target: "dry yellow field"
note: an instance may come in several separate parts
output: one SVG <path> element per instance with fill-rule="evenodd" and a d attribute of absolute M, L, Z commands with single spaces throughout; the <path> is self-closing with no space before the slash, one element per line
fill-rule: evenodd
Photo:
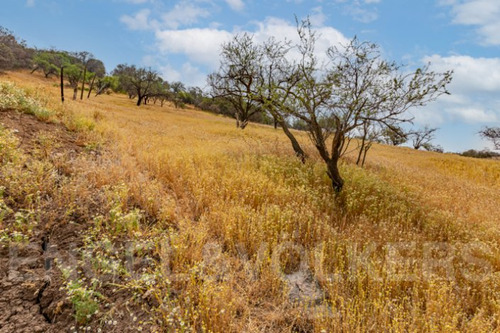
<path fill-rule="evenodd" d="M 244 130 L 236 129 L 233 120 L 195 110 L 151 105 L 137 107 L 126 96 L 115 94 L 74 101 L 68 99 L 62 107 L 54 81 L 18 72 L 0 77 L 0 81 L 12 81 L 40 99 L 63 120 L 67 114 L 73 115 L 68 127 L 85 127 L 87 143 L 111 161 L 92 172 L 92 185 L 107 188 L 111 209 L 102 216 L 91 221 L 86 244 L 108 241 L 119 243 L 125 239 L 151 245 L 148 253 L 156 262 L 140 275 L 121 283 L 119 287 L 130 292 L 131 301 L 140 302 L 147 296 L 155 295 L 142 325 L 146 331 L 191 332 L 500 332 L 500 161 L 475 159 L 375 144 L 363 169 L 352 164 L 353 155 L 345 158 L 341 168 L 347 185 L 337 198 L 332 192 L 324 169 L 305 135 L 298 135 L 312 158 L 304 165 L 295 158 L 289 143 L 281 131 L 263 125 L 251 124 Z M 99 316 L 114 316 L 99 302 Z M 85 325 L 105 326 L 108 320 L 92 320 Z M 104 282 L 99 288 L 106 290 Z"/>

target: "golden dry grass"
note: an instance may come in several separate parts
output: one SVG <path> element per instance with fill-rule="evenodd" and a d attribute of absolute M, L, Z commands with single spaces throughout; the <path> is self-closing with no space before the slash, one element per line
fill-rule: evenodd
<path fill-rule="evenodd" d="M 500 162 L 377 145 L 370 150 L 365 170 L 351 164 L 352 156 L 346 158 L 341 168 L 346 180 L 345 189 L 339 197 L 333 196 L 324 168 L 303 134 L 298 135 L 312 157 L 304 166 L 296 160 L 285 136 L 278 130 L 252 123 L 243 131 L 236 128 L 232 120 L 191 109 L 151 106 L 136 107 L 126 96 L 116 94 L 77 101 L 68 100 L 61 108 L 54 82 L 24 73 L 10 73 L 7 78 L 45 98 L 49 108 L 60 114 L 74 114 L 73 126 L 94 128 L 95 145 L 104 145 L 120 162 L 96 174 L 97 184 L 116 186 L 126 178 L 118 195 L 123 213 L 137 207 L 143 216 L 140 223 L 118 228 L 113 219 L 104 224 L 96 224 L 94 233 L 152 241 L 159 260 L 153 274 L 156 284 L 147 286 L 158 299 L 153 314 L 159 331 L 253 332 L 421 332 L 500 331 Z M 128 288 L 145 293 L 144 285 L 137 282 Z"/>

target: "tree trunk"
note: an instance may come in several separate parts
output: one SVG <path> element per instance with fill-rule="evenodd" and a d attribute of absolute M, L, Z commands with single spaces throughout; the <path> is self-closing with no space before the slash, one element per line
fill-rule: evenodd
<path fill-rule="evenodd" d="M 140 106 L 144 97 L 145 96 L 140 96 L 139 94 L 137 104 L 135 105 Z"/>
<path fill-rule="evenodd" d="M 332 182 L 332 186 L 334 190 L 337 194 L 341 192 L 344 184 L 344 181 L 340 175 L 340 172 L 338 168 L 338 163 L 340 159 L 343 143 L 345 139 L 345 134 L 342 130 L 337 130 L 334 135 L 332 142 L 331 154 L 331 158 L 324 159 L 327 165 L 327 173 Z"/>
<path fill-rule="evenodd" d="M 87 69 L 86 66 L 84 68 L 82 81 L 81 96 L 81 100 L 83 100 L 84 89 L 85 83 L 85 78 Z"/>
<path fill-rule="evenodd" d="M 236 126 L 238 128 L 240 128 L 240 120 L 239 120 L 240 118 L 238 112 L 235 112 Z"/>
<path fill-rule="evenodd" d="M 81 71 L 80 70 L 79 78 L 76 82 L 72 83 L 70 81 L 70 84 L 74 84 L 74 89 L 73 100 L 76 100 L 77 98 L 78 90 L 78 86 L 80 78 L 82 78 L 82 76 L 83 72 Z"/>
<path fill-rule="evenodd" d="M 97 74 L 94 74 L 91 84 L 89 88 L 89 93 L 88 91 L 87 99 L 89 99 L 94 86 L 95 79 Z"/>
<path fill-rule="evenodd" d="M 248 120 L 244 120 L 246 121 L 241 121 L 239 124 L 239 126 L 242 130 L 245 129 L 248 124 Z"/>
<path fill-rule="evenodd" d="M 63 68 L 65 67 L 61 67 L 60 76 L 60 82 L 61 96 L 61 100 L 63 104 L 64 102 L 64 72 Z"/>
<path fill-rule="evenodd" d="M 340 193 L 342 190 L 344 183 L 344 181 L 340 175 L 340 173 L 338 167 L 338 159 L 331 159 L 327 164 L 327 173 L 332 182 L 332 186 L 333 188 L 336 193 Z"/>
<path fill-rule="evenodd" d="M 296 155 L 301 161 L 304 164 L 307 157 L 307 156 L 303 150 L 302 149 L 299 143 L 294 136 L 290 131 L 288 127 L 284 121 L 278 121 L 284 132 L 289 139 Z"/>
<path fill-rule="evenodd" d="M 361 163 L 363 153 L 365 149 L 366 133 L 365 133 L 364 137 L 363 135 L 361 146 L 359 151 L 358 156 L 356 163 L 356 165 L 358 165 L 359 167 L 360 161 Z"/>
<path fill-rule="evenodd" d="M 364 167 L 365 162 L 368 150 L 371 148 L 371 143 L 369 146 L 368 144 L 365 148 L 363 156 L 362 161 L 361 167 Z"/>

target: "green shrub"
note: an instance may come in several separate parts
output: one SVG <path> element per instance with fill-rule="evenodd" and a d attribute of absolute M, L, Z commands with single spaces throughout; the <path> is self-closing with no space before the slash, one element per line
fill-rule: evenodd
<path fill-rule="evenodd" d="M 23 113 L 35 115 L 38 118 L 43 121 L 49 121 L 54 114 L 53 112 L 45 108 L 39 100 L 31 96 L 24 90 L 8 82 L 0 82 L 0 111 L 5 110 L 16 110 Z"/>

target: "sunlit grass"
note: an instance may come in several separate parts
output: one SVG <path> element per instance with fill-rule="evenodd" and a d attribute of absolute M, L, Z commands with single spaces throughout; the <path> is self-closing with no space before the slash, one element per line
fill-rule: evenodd
<path fill-rule="evenodd" d="M 159 259 L 154 267 L 124 287 L 142 295 L 151 290 L 158 305 L 153 311 L 163 330 L 229 332 L 253 331 L 266 332 L 379 331 L 474 332 L 499 330 L 500 325 L 500 232 L 500 165 L 499 161 L 483 160 L 377 145 L 369 152 L 367 166 L 364 170 L 353 165 L 349 155 L 340 167 L 347 184 L 340 197 L 333 194 L 324 168 L 304 134 L 297 133 L 312 158 L 305 164 L 298 162 L 284 134 L 270 127 L 253 124 L 243 131 L 235 127 L 233 120 L 195 110 L 150 105 L 138 107 L 124 95 L 113 95 L 60 103 L 52 81 L 22 73 L 12 73 L 8 78 L 31 91 L 43 91 L 46 107 L 61 116 L 70 130 L 89 132 L 88 136 L 106 149 L 107 159 L 118 161 L 104 167 L 85 169 L 91 164 L 83 164 L 80 171 L 92 180 L 93 187 L 104 188 L 105 208 L 99 215 L 88 214 L 94 225 L 86 244 L 88 253 L 97 253 L 91 242 L 120 242 L 127 239 L 152 243 L 148 253 Z M 440 260 L 440 246 L 453 251 L 453 280 L 446 271 L 427 276 L 423 259 L 430 248 Z M 474 248 L 474 259 L 488 261 L 491 275 L 480 281 L 470 281 L 465 274 L 470 268 L 465 254 L 468 242 L 480 242 L 488 249 Z M 309 274 L 301 288 L 311 288 L 321 295 L 312 302 L 293 300 L 294 287 L 290 272 L 303 272 Z M 395 279 L 394 266 L 406 274 L 415 273 L 415 280 Z M 13 173 L 12 179 L 19 179 L 19 190 L 30 184 L 26 177 Z M 1 157 L 9 161 L 15 154 L 10 147 Z M 85 196 L 84 187 L 74 185 L 80 196 Z M 312 296 L 313 292 L 298 291 L 301 297 Z M 12 146 L 11 139 L 0 137 L 6 145 Z M 39 181 L 38 186 L 54 186 Z M 390 250 L 400 249 L 399 257 Z"/>

